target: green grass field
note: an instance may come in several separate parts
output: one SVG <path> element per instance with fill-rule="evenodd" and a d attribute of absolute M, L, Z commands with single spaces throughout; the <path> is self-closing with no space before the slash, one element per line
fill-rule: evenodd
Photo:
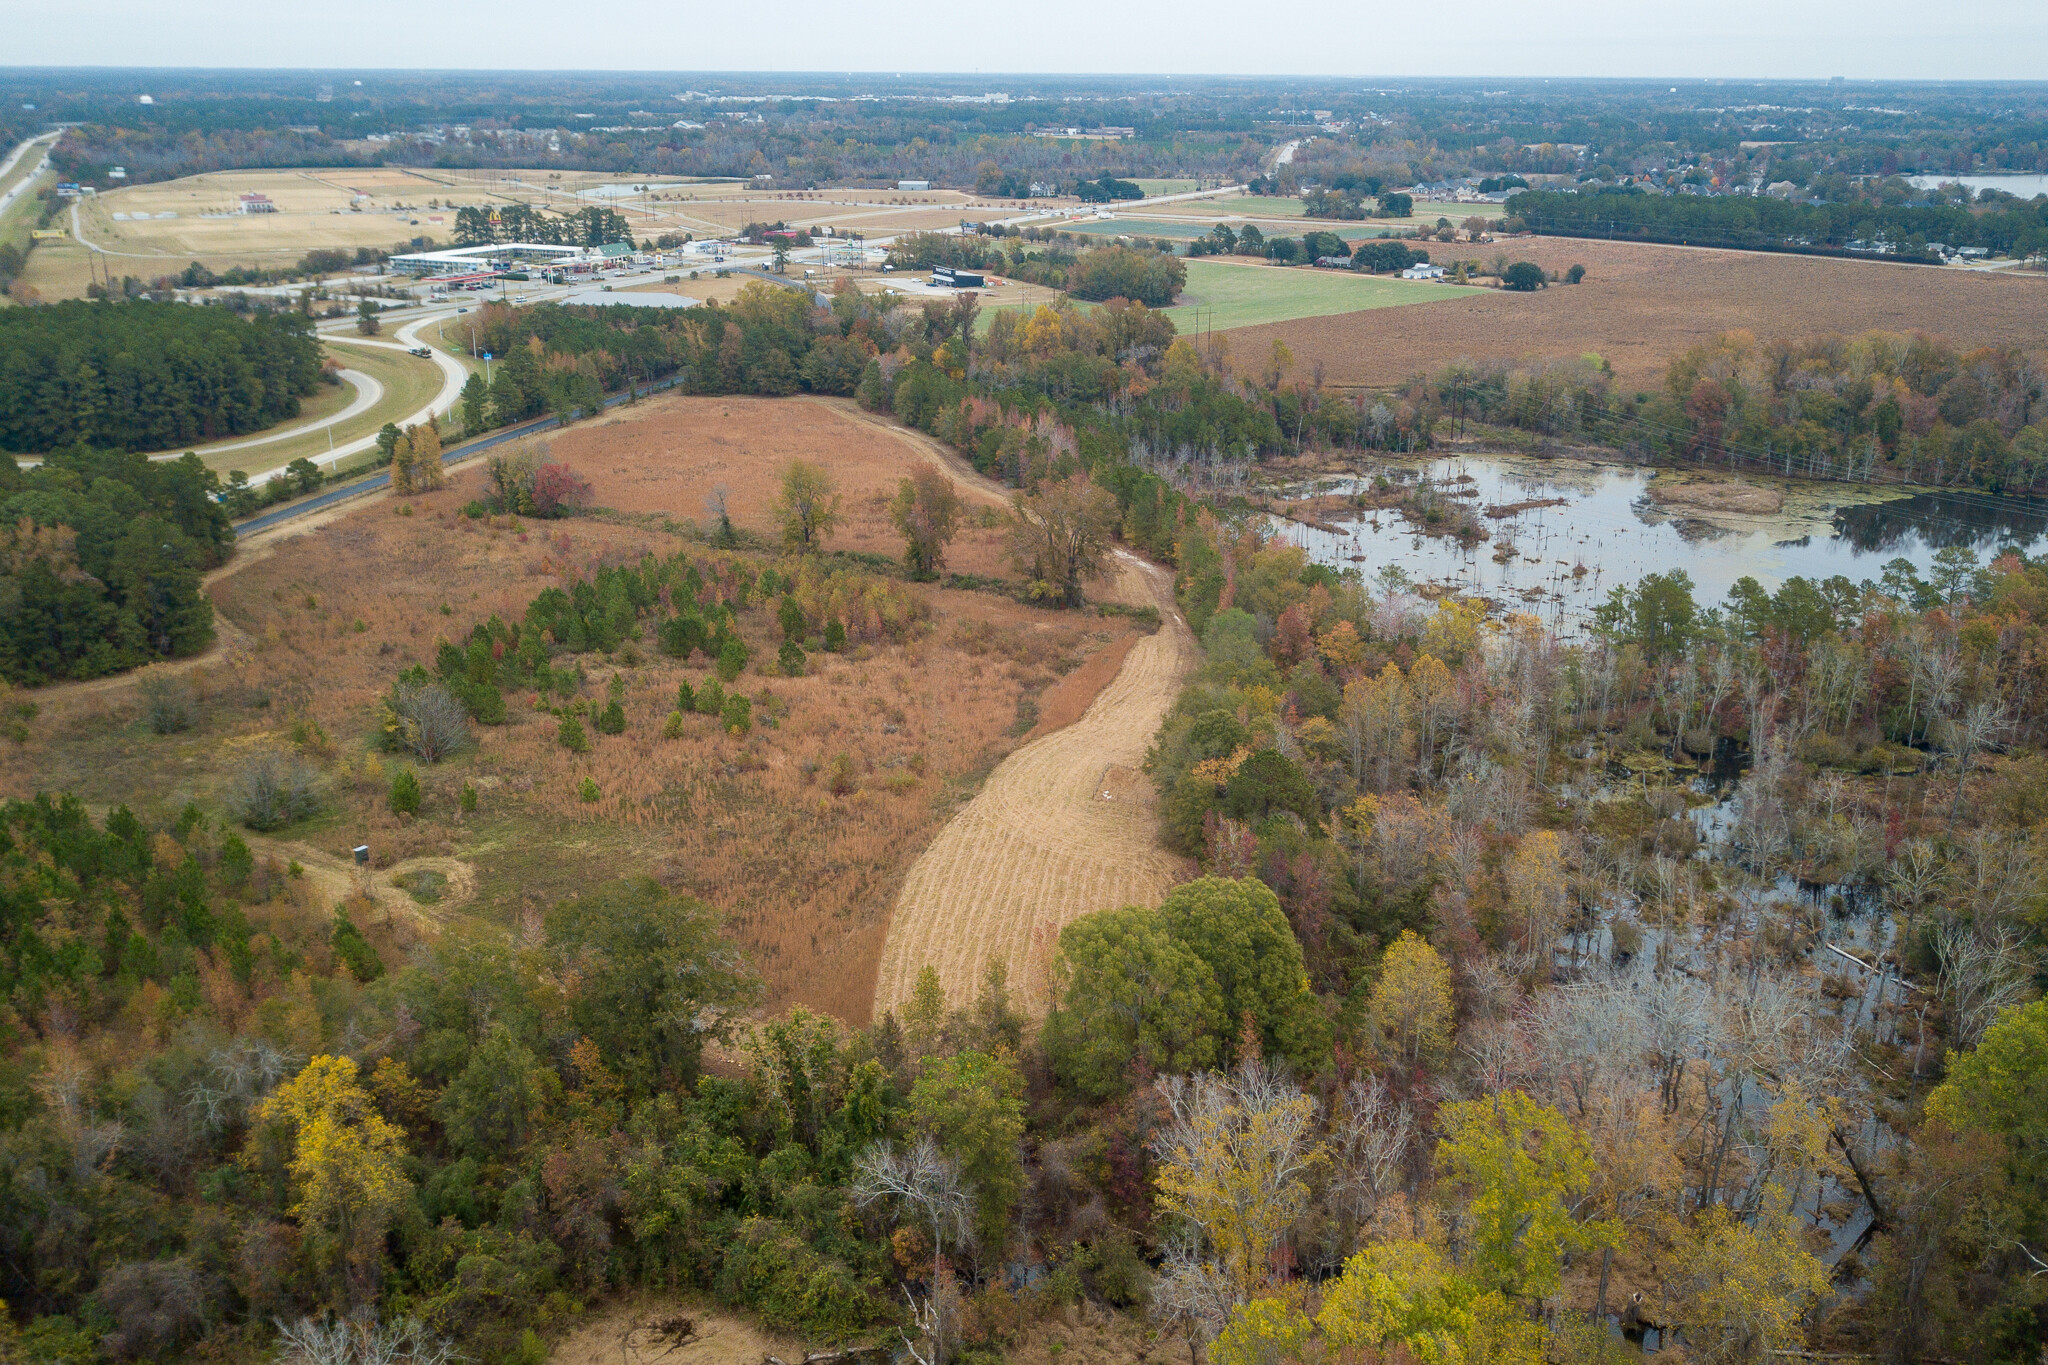
<path fill-rule="evenodd" d="M 1466 287 L 1311 269 L 1243 266 L 1194 259 L 1187 263 L 1188 281 L 1177 305 L 1165 312 L 1184 333 L 1197 327 L 1220 330 L 1379 308 L 1434 302 L 1478 291 Z"/>
<path fill-rule="evenodd" d="M 1155 179 L 1139 178 L 1134 180 L 1147 197 L 1192 192 L 1197 188 L 1196 181 L 1189 179 Z"/>
<path fill-rule="evenodd" d="M 383 399 L 370 409 L 331 428 L 333 447 L 376 432 L 388 421 L 397 421 L 416 413 L 439 392 L 442 377 L 436 364 L 395 351 L 344 344 L 336 344 L 330 352 L 346 367 L 369 374 L 383 385 Z M 316 458 L 331 449 L 328 429 L 244 449 L 211 453 L 199 451 L 203 463 L 223 474 L 238 469 L 253 475 L 284 466 L 298 457 Z M 318 419 L 318 413 L 293 419 L 291 426 Z"/>

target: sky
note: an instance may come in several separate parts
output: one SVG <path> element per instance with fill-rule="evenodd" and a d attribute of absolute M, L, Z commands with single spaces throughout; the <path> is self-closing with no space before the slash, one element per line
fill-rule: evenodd
<path fill-rule="evenodd" d="M 1452 7 L 1376 0 L 1357 5 L 1260 5 L 1237 0 L 1042 0 L 1023 6 L 939 0 L 781 0 L 767 6 L 704 0 L 678 6 L 581 5 L 549 0 L 364 0 L 306 8 L 260 0 L 0 0 L 0 65 L 180 66 L 265 68 L 1128 73 L 1403 76 L 2048 79 L 2048 3 L 2039 0 L 1719 0 L 1466 0 Z"/>

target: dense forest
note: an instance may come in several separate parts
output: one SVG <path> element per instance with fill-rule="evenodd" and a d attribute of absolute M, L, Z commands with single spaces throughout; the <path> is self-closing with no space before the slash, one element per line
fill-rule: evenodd
<path fill-rule="evenodd" d="M 218 480 L 192 455 L 170 462 L 151 462 L 138 455 L 77 446 L 53 452 L 37 467 L 22 471 L 11 460 L 0 466 L 0 535 L 6 542 L 0 567 L 0 676 L 13 685 L 98 676 L 163 658 L 196 653 L 212 639 L 212 608 L 200 590 L 200 574 L 226 560 L 234 542 L 226 513 L 210 498 Z"/>
<path fill-rule="evenodd" d="M 262 312 L 246 317 L 227 309 L 149 302 L 116 304 L 69 301 L 54 306 L 0 310 L 0 451 L 37 454 L 76 444 L 131 451 L 158 451 L 267 428 L 295 416 L 322 376 L 321 359 L 310 320 L 290 312 Z"/>

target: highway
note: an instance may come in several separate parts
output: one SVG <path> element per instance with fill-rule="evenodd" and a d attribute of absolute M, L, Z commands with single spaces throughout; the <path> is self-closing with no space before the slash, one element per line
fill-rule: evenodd
<path fill-rule="evenodd" d="M 319 494 L 302 502 L 257 516 L 235 526 L 236 539 L 242 539 L 359 496 L 378 491 L 389 485 L 388 469 Z M 528 420 L 453 447 L 443 452 L 443 465 L 451 465 L 468 460 L 491 449 L 555 425 L 557 420 L 550 416 Z M 640 389 L 641 394 L 654 393 L 674 386 L 683 376 L 673 376 Z M 602 406 L 608 409 L 627 402 L 631 394 L 617 394 L 605 399 Z"/>
<path fill-rule="evenodd" d="M 0 195 L 0 214 L 4 214 L 16 199 L 27 190 L 48 167 L 48 149 L 60 134 L 50 133 L 26 140 L 14 148 L 4 163 L 0 163 L 0 181 L 4 181 L 20 161 L 38 144 L 44 144 L 44 153 L 40 163 Z"/>

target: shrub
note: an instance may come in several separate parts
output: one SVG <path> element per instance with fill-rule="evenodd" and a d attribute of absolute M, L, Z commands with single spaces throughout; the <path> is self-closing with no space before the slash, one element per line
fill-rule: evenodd
<path fill-rule="evenodd" d="M 531 498 L 534 515 L 545 518 L 568 516 L 588 506 L 592 493 L 591 485 L 570 467 L 560 463 L 541 463 L 534 471 Z"/>
<path fill-rule="evenodd" d="M 674 739 L 679 738 L 684 734 L 685 720 L 684 712 L 680 710 L 672 710 L 668 715 L 664 723 L 662 734 L 663 739 Z"/>
<path fill-rule="evenodd" d="M 389 807 L 393 813 L 410 815 L 418 812 L 421 802 L 421 789 L 417 776 L 413 770 L 406 768 L 398 771 L 391 781 L 388 798 Z"/>
<path fill-rule="evenodd" d="M 807 665 L 807 656 L 795 639 L 785 639 L 778 651 L 778 668 L 787 677 L 800 677 L 804 675 Z"/>
<path fill-rule="evenodd" d="M 601 798 L 601 792 L 594 780 L 587 775 L 581 781 L 578 788 L 579 798 L 586 803 L 595 803 Z"/>
<path fill-rule="evenodd" d="M 726 699 L 722 712 L 722 723 L 727 732 L 736 736 L 745 736 L 752 729 L 751 702 L 743 694 L 735 693 Z"/>
<path fill-rule="evenodd" d="M 477 810 L 479 801 L 478 790 L 472 782 L 465 781 L 461 789 L 459 797 L 459 808 L 465 814 L 473 813 Z"/>
<path fill-rule="evenodd" d="M 197 709 L 193 692 L 187 680 L 150 667 L 140 674 L 137 681 L 137 690 L 143 702 L 144 716 L 152 732 L 159 736 L 186 731 L 195 723 Z"/>
<path fill-rule="evenodd" d="M 579 718 L 572 714 L 566 714 L 561 717 L 558 727 L 557 741 L 561 746 L 579 755 L 589 750 L 589 742 L 584 728 Z"/>
<path fill-rule="evenodd" d="M 428 678 L 423 669 L 413 669 L 396 681 L 384 704 L 383 731 L 385 748 L 408 750 L 426 762 L 434 763 L 474 743 L 468 708 L 447 687 Z"/>
<path fill-rule="evenodd" d="M 686 678 L 678 684 L 676 709 L 686 714 L 696 710 L 696 699 L 691 685 Z"/>
<path fill-rule="evenodd" d="M 745 668 L 749 659 L 749 647 L 735 634 L 729 634 L 720 648 L 717 661 L 717 671 L 720 678 L 729 683 L 736 679 Z"/>
<path fill-rule="evenodd" d="M 847 634 L 844 622 L 835 617 L 828 621 L 825 629 L 824 644 L 826 650 L 833 653 L 844 653 L 847 647 Z"/>
<path fill-rule="evenodd" d="M 265 751 L 250 758 L 231 782 L 226 800 L 230 813 L 245 826 L 260 831 L 276 830 L 311 815 L 319 808 L 318 773 L 301 759 L 275 751 Z"/>
<path fill-rule="evenodd" d="M 805 632 L 807 624 L 803 610 L 794 595 L 782 596 L 778 611 L 778 620 L 786 640 L 800 640 Z"/>
<path fill-rule="evenodd" d="M 831 761 L 827 769 L 827 787 L 833 796 L 845 796 L 854 791 L 857 785 L 857 769 L 849 753 L 841 751 Z"/>
<path fill-rule="evenodd" d="M 722 714 L 725 704 L 725 693 L 723 687 L 717 678 L 709 678 L 695 693 L 696 710 L 701 714 L 717 716 Z"/>
<path fill-rule="evenodd" d="M 348 970 L 358 981 L 367 982 L 375 980 L 383 974 L 384 965 L 359 928 L 350 920 L 345 911 L 337 909 L 331 936 L 331 944 L 336 955 Z"/>

